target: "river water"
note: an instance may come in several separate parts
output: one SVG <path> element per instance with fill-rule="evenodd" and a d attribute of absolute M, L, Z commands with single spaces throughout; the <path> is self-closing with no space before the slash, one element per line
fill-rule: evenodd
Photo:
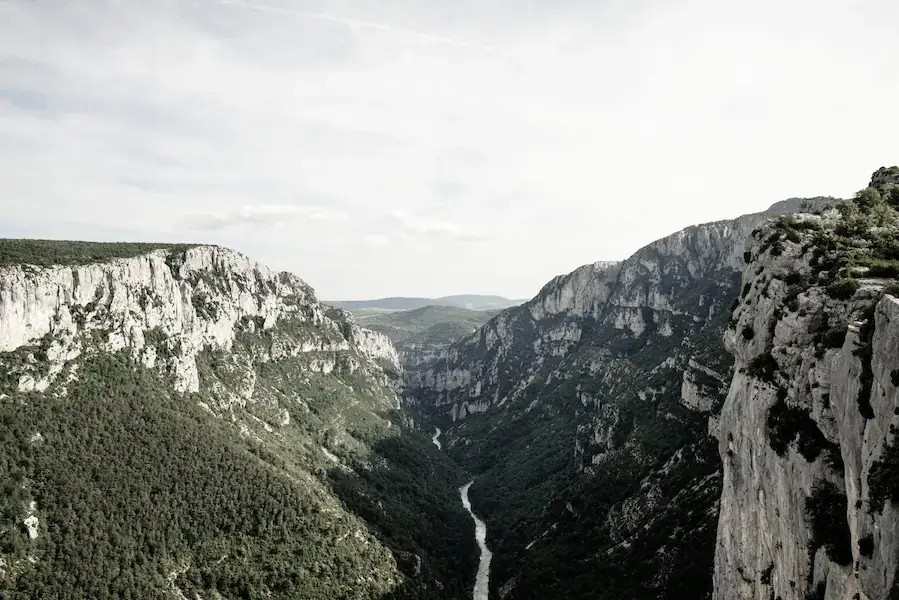
<path fill-rule="evenodd" d="M 480 551 L 480 560 L 472 596 L 472 600 L 488 600 L 489 594 L 489 571 L 492 554 L 486 544 L 486 524 L 473 512 L 471 503 L 469 499 L 469 490 L 474 481 L 472 481 L 459 488 L 463 507 L 468 511 L 475 523 L 475 531 L 476 541 Z M 443 449 L 439 438 L 442 432 L 439 428 L 435 428 L 435 432 L 431 440 L 439 449 Z"/>
<path fill-rule="evenodd" d="M 442 445 L 440 441 L 439 440 L 439 436 L 440 436 L 442 432 L 441 432 L 440 428 L 435 428 L 435 432 L 432 438 L 432 442 L 439 448 L 437 449 L 442 449 Z"/>
<path fill-rule="evenodd" d="M 469 489 L 474 481 L 472 481 L 461 487 L 460 492 L 463 506 L 469 513 L 472 517 L 475 523 L 475 530 L 476 540 L 480 550 L 480 559 L 473 592 L 472 600 L 488 600 L 489 592 L 489 572 L 492 553 L 486 545 L 486 524 L 473 512 L 469 496 Z"/>

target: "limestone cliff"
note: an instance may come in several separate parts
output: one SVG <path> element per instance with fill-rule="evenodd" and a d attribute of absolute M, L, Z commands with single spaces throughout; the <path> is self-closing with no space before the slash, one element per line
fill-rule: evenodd
<path fill-rule="evenodd" d="M 179 251 L 157 250 L 143 255 L 95 264 L 38 268 L 26 264 L 0 268 L 0 353 L 46 341 L 47 370 L 36 377 L 24 374 L 19 382 L 19 390 L 45 390 L 66 363 L 81 354 L 81 342 L 89 337 L 94 343 L 98 334 L 104 351 L 126 350 L 152 368 L 160 360 L 174 374 L 177 390 L 197 392 L 199 385 L 196 357 L 203 350 L 228 350 L 242 329 L 270 328 L 281 319 L 292 319 L 320 330 L 295 348 L 281 350 L 285 352 L 338 352 L 352 350 L 364 357 L 383 360 L 398 369 L 397 353 L 386 336 L 359 328 L 345 310 L 327 316 L 308 285 L 292 274 L 274 272 L 236 252 L 213 246 L 196 246 Z M 148 342 L 148 335 L 168 349 L 160 359 L 160 347 Z M 316 367 L 326 371 L 333 368 L 333 361 L 323 361 Z"/>
<path fill-rule="evenodd" d="M 715 599 L 763 599 L 878 600 L 899 597 L 899 526 L 895 434 L 899 409 L 899 291 L 895 281 L 899 273 L 899 194 L 890 184 L 899 169 L 877 171 L 869 187 L 837 210 L 783 219 L 756 232 L 743 275 L 743 295 L 726 334 L 726 346 L 736 359 L 735 372 L 716 430 L 724 469 L 715 563 Z"/>

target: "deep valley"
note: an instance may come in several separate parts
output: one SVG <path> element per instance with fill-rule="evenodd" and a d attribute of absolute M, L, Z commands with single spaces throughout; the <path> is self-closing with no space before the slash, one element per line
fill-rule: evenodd
<path fill-rule="evenodd" d="M 300 276 L 273 271 L 238 252 L 212 245 L 119 244 L 0 239 L 0 599 L 68 598 L 275 599 L 546 599 L 882 600 L 899 598 L 899 456 L 895 433 L 899 411 L 899 167 L 881 168 L 852 199 L 817 197 L 780 201 L 765 211 L 686 228 L 650 243 L 623 261 L 591 263 L 551 280 L 529 301 L 481 311 L 457 306 L 371 307 L 326 305 Z"/>

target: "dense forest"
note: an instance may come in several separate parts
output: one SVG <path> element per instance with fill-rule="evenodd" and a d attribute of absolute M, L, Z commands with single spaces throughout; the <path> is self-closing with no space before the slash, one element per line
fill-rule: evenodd
<path fill-rule="evenodd" d="M 185 250 L 193 246 L 192 244 L 129 243 L 119 242 L 95 242 L 59 240 L 20 239 L 0 238 L 0 267 L 21 265 L 42 266 L 72 266 L 98 263 L 119 258 L 131 258 L 161 249 L 177 252 Z"/>
<path fill-rule="evenodd" d="M 247 350 L 272 342 L 270 331 L 243 337 L 233 353 L 201 354 L 201 391 L 194 394 L 176 394 L 166 374 L 143 367 L 124 354 L 96 353 L 70 364 L 66 375 L 45 394 L 15 392 L 10 385 L 0 401 L 0 472 L 0 549 L 8 572 L 0 584 L 0 597 L 10 600 L 68 598 L 170 598 L 176 589 L 189 597 L 266 598 L 462 598 L 470 588 L 476 559 L 472 522 L 460 505 L 457 488 L 466 476 L 422 434 L 388 427 L 375 409 L 383 403 L 369 394 L 380 385 L 360 371 L 345 369 L 328 376 L 305 371 L 299 358 L 272 362 Z M 253 371 L 261 403 L 212 414 L 221 394 L 233 393 L 239 366 Z M 2 364 L 31 363 L 41 358 L 39 346 L 0 355 Z M 40 524 L 37 539 L 31 540 L 22 524 L 32 502 Z M 287 410 L 290 423 L 275 432 L 266 424 L 278 405 Z M 331 445 L 333 461 L 322 455 L 332 438 L 342 442 Z"/>

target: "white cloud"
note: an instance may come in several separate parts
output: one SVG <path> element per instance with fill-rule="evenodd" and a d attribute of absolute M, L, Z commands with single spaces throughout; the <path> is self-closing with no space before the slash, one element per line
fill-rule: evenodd
<path fill-rule="evenodd" d="M 187 220 L 188 226 L 194 229 L 206 229 L 213 230 L 243 225 L 258 226 L 283 226 L 296 219 L 303 219 L 311 221 L 345 221 L 348 217 L 345 213 L 315 206 L 279 205 L 262 205 L 258 206 L 246 206 L 238 210 L 226 212 L 216 212 L 190 215 Z"/>
<path fill-rule="evenodd" d="M 558 0 L 479 0 L 400 2 L 285 0 L 143 0 L 72 2 L 9 0 L 0 3 L 0 176 L 4 183 L 0 234 L 73 232 L 85 237 L 134 236 L 208 241 L 234 246 L 276 267 L 294 270 L 329 298 L 491 292 L 518 297 L 533 294 L 550 277 L 590 261 L 624 257 L 637 247 L 682 226 L 759 209 L 793 195 L 850 194 L 881 164 L 896 163 L 898 80 L 890 75 L 899 61 L 899 43 L 888 26 L 899 17 L 899 5 L 890 0 L 727 3 L 713 0 Z"/>

